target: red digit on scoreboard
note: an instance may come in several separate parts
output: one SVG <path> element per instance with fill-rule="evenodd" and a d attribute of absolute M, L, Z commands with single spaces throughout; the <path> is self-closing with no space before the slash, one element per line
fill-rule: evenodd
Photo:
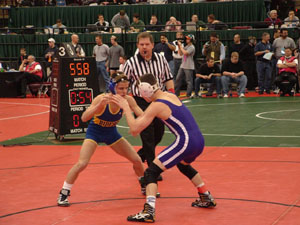
<path fill-rule="evenodd" d="M 73 126 L 75 127 L 79 127 L 80 123 L 80 119 L 79 115 L 75 114 L 74 116 L 73 114 Z"/>
<path fill-rule="evenodd" d="M 92 93 L 93 92 L 89 91 L 85 93 L 86 99 L 87 99 L 90 101 L 87 103 L 91 104 L 92 100 Z"/>
<path fill-rule="evenodd" d="M 72 91 L 70 93 L 71 105 L 75 105 L 77 103 L 77 99 L 76 92 Z"/>
<path fill-rule="evenodd" d="M 84 91 L 80 91 L 79 94 L 80 103 L 79 101 L 80 104 L 84 104 L 85 102 L 85 98 L 84 94 L 85 92 Z"/>

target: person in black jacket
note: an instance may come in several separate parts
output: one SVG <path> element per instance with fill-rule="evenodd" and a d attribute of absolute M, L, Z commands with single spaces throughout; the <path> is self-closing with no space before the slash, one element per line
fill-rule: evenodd
<path fill-rule="evenodd" d="M 249 42 L 246 44 L 244 46 L 239 52 L 240 57 L 244 67 L 244 70 L 248 72 L 247 73 L 246 75 L 248 80 L 247 86 L 248 90 L 254 90 L 257 86 L 257 80 L 256 63 L 256 59 L 254 53 L 254 48 L 256 44 L 256 37 L 252 36 L 249 36 L 248 38 Z"/>

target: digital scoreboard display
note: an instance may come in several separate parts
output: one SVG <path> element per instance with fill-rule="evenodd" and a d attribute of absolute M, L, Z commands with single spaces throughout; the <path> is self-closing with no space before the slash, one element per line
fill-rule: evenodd
<path fill-rule="evenodd" d="M 94 97 L 96 97 L 99 93 L 98 78 L 96 72 L 96 63 L 94 57 L 80 57 L 76 58 L 72 57 L 58 57 L 53 60 L 52 73 L 52 85 L 50 105 L 50 109 L 49 130 L 55 133 L 56 137 L 61 137 L 67 134 L 77 134 L 86 132 L 88 123 L 81 121 L 81 115 L 90 105 Z"/>

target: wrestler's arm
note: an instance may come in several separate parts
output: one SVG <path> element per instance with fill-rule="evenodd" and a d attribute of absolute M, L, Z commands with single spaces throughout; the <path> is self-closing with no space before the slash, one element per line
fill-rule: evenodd
<path fill-rule="evenodd" d="M 128 101 L 129 106 L 133 112 L 134 112 L 137 117 L 141 116 L 143 113 L 142 109 L 138 106 L 135 100 L 132 96 L 127 95 L 126 97 L 127 103 Z"/>
<path fill-rule="evenodd" d="M 93 99 L 92 103 L 89 108 L 87 108 L 85 112 L 82 115 L 81 119 L 83 122 L 87 122 L 89 120 L 96 114 L 97 114 L 101 113 L 104 109 L 109 100 L 109 98 L 108 94 L 104 95 L 103 93 L 102 95 L 98 95 L 97 97 Z"/>

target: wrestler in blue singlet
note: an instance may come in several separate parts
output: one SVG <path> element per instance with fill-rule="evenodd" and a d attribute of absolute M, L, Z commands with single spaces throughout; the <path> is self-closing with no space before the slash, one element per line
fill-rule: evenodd
<path fill-rule="evenodd" d="M 111 145 L 115 143 L 121 139 L 122 137 L 117 130 L 116 126 L 122 117 L 123 110 L 121 109 L 115 112 L 112 112 L 110 107 L 108 103 L 105 107 L 104 111 L 100 114 L 94 116 L 89 123 L 86 135 L 86 139 L 92 140 L 96 142 L 97 143 L 104 143 L 108 145 Z"/>
<path fill-rule="evenodd" d="M 161 99 L 157 99 L 156 102 L 160 102 L 165 104 L 171 109 L 171 113 L 170 117 L 166 120 L 162 120 L 170 130 L 176 137 L 175 141 L 158 155 L 158 158 L 167 169 L 168 169 L 176 165 L 181 161 L 185 161 L 186 163 L 190 163 L 194 161 L 196 157 L 202 153 L 204 146 L 204 138 L 195 120 L 191 113 L 184 104 L 180 106 L 175 105 L 169 101 Z"/>

